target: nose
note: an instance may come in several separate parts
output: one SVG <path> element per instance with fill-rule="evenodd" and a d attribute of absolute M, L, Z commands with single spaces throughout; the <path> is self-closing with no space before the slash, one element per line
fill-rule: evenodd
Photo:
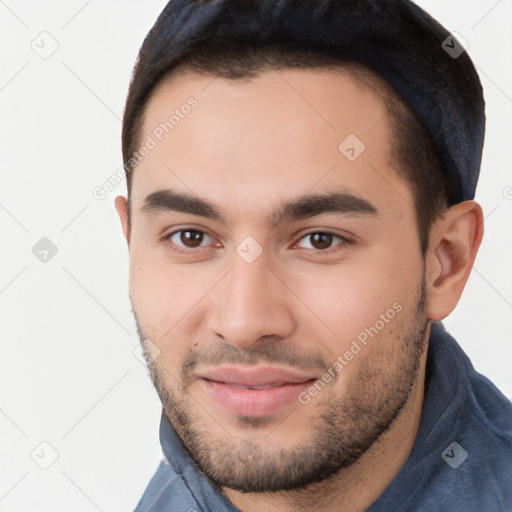
<path fill-rule="evenodd" d="M 212 299 L 212 305 L 208 320 L 209 332 L 221 338 L 226 342 L 244 349 L 250 348 L 260 340 L 267 337 L 285 338 L 293 332 L 295 325 L 292 308 L 293 304 L 293 296 L 277 275 L 278 271 L 269 268 L 265 258 L 261 257 L 252 263 L 248 263 L 235 254 L 232 269 L 215 289 Z"/>

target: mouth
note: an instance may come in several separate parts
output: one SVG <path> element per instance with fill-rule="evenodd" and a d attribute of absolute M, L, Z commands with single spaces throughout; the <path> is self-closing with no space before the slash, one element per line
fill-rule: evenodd
<path fill-rule="evenodd" d="M 316 380 L 314 376 L 286 368 L 268 366 L 264 367 L 238 366 L 224 366 L 208 369 L 198 372 L 200 384 L 206 393 L 223 409 L 228 412 L 239 416 L 262 417 L 278 412 L 291 404 L 296 403 L 299 394 Z"/>

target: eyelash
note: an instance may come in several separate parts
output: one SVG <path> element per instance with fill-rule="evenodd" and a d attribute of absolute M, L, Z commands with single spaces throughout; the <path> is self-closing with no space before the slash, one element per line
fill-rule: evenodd
<path fill-rule="evenodd" d="M 168 234 L 163 236 L 160 240 L 163 244 L 169 248 L 170 250 L 179 254 L 189 254 L 196 251 L 193 249 L 184 249 L 180 248 L 170 240 L 175 234 L 190 231 L 205 234 L 203 235 L 209 236 L 207 233 L 201 230 L 193 228 L 184 228 L 172 232 Z M 196 249 L 202 249 L 205 247 L 200 247 Z"/>
<path fill-rule="evenodd" d="M 354 242 L 338 234 L 327 231 L 323 231 L 312 231 L 305 234 L 300 237 L 297 243 L 311 235 L 317 234 L 330 235 L 341 240 L 338 244 L 326 249 L 305 249 L 309 251 L 314 251 L 317 253 L 328 254 L 342 250 Z M 207 236 L 211 236 L 201 230 L 193 228 L 184 228 L 172 232 L 162 237 L 159 241 L 162 243 L 172 251 L 179 254 L 189 254 L 195 252 L 194 249 L 183 249 L 177 246 L 171 240 L 172 236 L 178 233 L 189 231 L 200 233 Z M 199 249 L 204 248 L 203 246 L 196 248 Z"/>

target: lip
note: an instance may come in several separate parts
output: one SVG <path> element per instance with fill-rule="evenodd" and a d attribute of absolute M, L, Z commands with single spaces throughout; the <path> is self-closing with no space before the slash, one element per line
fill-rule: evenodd
<path fill-rule="evenodd" d="M 214 368 L 208 368 L 198 372 L 199 382 L 208 395 L 228 412 L 237 415 L 256 417 L 267 416 L 278 411 L 291 403 L 296 402 L 299 394 L 317 379 L 312 375 L 286 368 L 273 366 L 260 367 L 248 366 L 222 366 Z"/>

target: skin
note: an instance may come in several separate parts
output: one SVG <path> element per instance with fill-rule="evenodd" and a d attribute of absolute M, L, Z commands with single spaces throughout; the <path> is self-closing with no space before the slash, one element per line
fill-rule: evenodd
<path fill-rule="evenodd" d="M 288 70 L 266 71 L 250 81 L 231 81 L 182 70 L 159 84 L 147 104 L 140 141 L 193 95 L 199 103 L 139 164 L 134 170 L 129 224 L 126 197 L 120 196 L 114 201 L 130 251 L 130 295 L 141 338 L 151 340 L 146 351 L 151 373 L 168 417 L 195 460 L 240 510 L 366 510 L 385 489 L 409 456 L 418 430 L 422 407 L 429 321 L 444 319 L 455 307 L 466 283 L 483 234 L 482 209 L 470 200 L 448 209 L 431 230 L 431 245 L 424 259 L 421 255 L 410 186 L 398 176 L 390 156 L 391 126 L 382 100 L 341 69 Z M 349 349 L 357 335 L 374 324 L 397 302 L 402 308 L 310 403 L 292 402 L 276 413 L 257 418 L 245 418 L 228 412 L 208 396 L 195 373 L 209 362 L 226 362 L 225 353 L 241 364 L 263 362 L 282 367 L 306 366 L 314 377 L 321 380 L 324 371 Z M 347 191 L 372 204 L 376 214 L 324 213 L 284 222 L 270 229 L 266 217 L 281 203 L 311 193 L 324 194 L 335 190 Z M 165 188 L 207 199 L 222 214 L 223 220 L 168 210 L 142 211 L 147 196 Z M 319 480 L 300 486 L 290 481 L 286 491 L 270 487 L 267 475 L 275 475 L 282 489 L 297 466 L 290 454 L 300 458 L 300 467 L 317 475 L 335 459 Z M 337 148 L 349 134 L 356 134 L 367 147 L 352 163 Z M 250 235 L 263 251 L 251 264 L 241 257 L 236 247 Z M 160 239 L 182 228 L 206 232 L 198 247 L 178 235 L 164 243 Z M 324 246 L 306 235 L 327 232 L 337 235 Z M 260 482 L 262 493 L 243 488 L 243 483 Z"/>

